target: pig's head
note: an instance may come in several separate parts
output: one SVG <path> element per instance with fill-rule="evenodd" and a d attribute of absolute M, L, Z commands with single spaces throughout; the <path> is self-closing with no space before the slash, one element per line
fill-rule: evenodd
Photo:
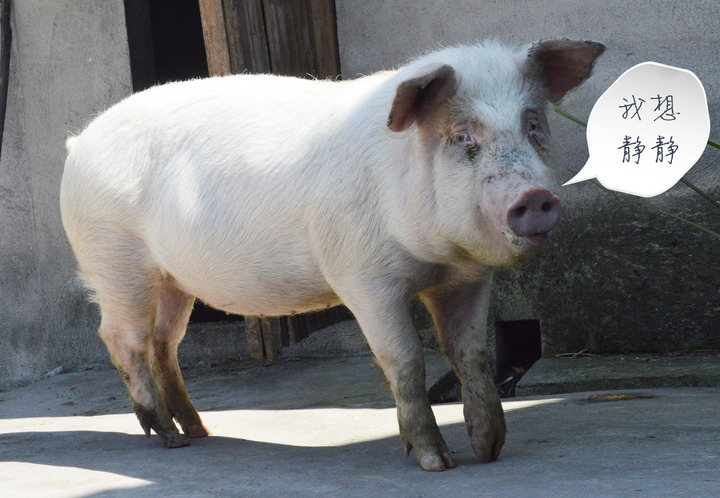
<path fill-rule="evenodd" d="M 526 260 L 546 239 L 561 217 L 561 201 L 551 192 L 547 164 L 551 144 L 546 113 L 547 102 L 555 103 L 590 76 L 594 62 L 605 49 L 600 43 L 560 39 L 538 42 L 516 53 L 498 44 L 449 48 L 420 59 L 406 69 L 407 78 L 398 85 L 388 120 L 388 127 L 395 132 L 412 132 L 416 159 L 432 187 L 435 230 L 457 254 L 491 265 L 514 266 Z"/>

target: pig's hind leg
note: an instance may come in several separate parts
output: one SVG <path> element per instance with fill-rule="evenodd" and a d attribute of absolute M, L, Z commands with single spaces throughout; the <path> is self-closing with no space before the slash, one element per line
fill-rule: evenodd
<path fill-rule="evenodd" d="M 143 247 L 121 234 L 111 231 L 96 229 L 93 234 L 96 238 L 92 241 L 88 236 L 83 242 L 82 251 L 76 251 L 83 279 L 94 292 L 94 299 L 100 306 L 102 317 L 99 334 L 107 346 L 114 364 L 120 373 L 128 389 L 132 406 L 147 437 L 153 429 L 163 440 L 167 447 L 181 447 L 189 444 L 187 438 L 179 432 L 173 421 L 156 378 L 154 342 L 156 315 L 162 278 L 160 272 L 152 263 Z"/>
<path fill-rule="evenodd" d="M 193 438 L 206 436 L 210 433 L 204 426 L 197 412 L 190 401 L 181 373 L 177 358 L 178 345 L 184 336 L 195 298 L 177 289 L 173 284 L 172 277 L 164 280 L 161 287 L 156 316 L 156 331 L 153 342 L 155 375 L 161 395 L 165 401 L 168 411 L 177 421 L 186 435 Z"/>
<path fill-rule="evenodd" d="M 503 411 L 490 368 L 488 360 L 486 340 L 486 326 L 489 288 L 490 284 L 489 279 L 483 282 L 467 284 L 451 291 L 437 294 L 427 292 L 420 296 L 434 320 L 444 352 L 462 383 L 461 389 L 467 430 L 471 440 L 471 446 L 480 460 L 485 463 L 497 460 L 505 440 L 506 426 Z"/>

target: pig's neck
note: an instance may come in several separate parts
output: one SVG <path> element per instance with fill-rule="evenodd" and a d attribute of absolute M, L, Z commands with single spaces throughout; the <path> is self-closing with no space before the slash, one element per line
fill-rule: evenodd
<path fill-rule="evenodd" d="M 422 261 L 447 264 L 460 263 L 463 258 L 458 256 L 457 251 L 453 244 L 438 233 L 438 208 L 436 199 L 435 178 L 432 162 L 433 151 L 421 138 L 416 127 L 406 131 L 401 146 L 396 147 L 392 160 L 393 164 L 388 167 L 386 188 L 380 190 L 386 192 L 385 200 L 389 220 L 388 227 L 392 235 L 414 257 Z"/>

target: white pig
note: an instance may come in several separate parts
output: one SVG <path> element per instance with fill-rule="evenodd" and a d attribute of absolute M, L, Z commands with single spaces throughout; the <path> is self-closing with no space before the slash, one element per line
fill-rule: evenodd
<path fill-rule="evenodd" d="M 589 77 L 595 60 L 605 49 L 600 43 L 560 39 L 538 42 L 517 52 L 497 43 L 452 47 L 430 53 L 399 69 L 347 81 L 316 81 L 268 75 L 236 75 L 165 84 L 134 95 L 101 114 L 78 136 L 70 139 L 60 194 L 63 223 L 85 281 L 102 312 L 100 334 L 128 388 L 134 409 L 147 436 L 153 429 L 169 448 L 188 445 L 188 438 L 209 434 L 188 398 L 176 356 L 195 298 L 227 312 L 245 315 L 287 315 L 344 303 L 355 315 L 389 382 L 397 405 L 400 435 L 407 455 L 413 448 L 421 468 L 436 471 L 456 467 L 433 416 L 426 392 L 423 352 L 408 312 L 408 299 L 419 295 L 433 317 L 444 351 L 462 382 L 464 412 L 473 450 L 484 463 L 497 459 L 506 435 L 504 416 L 488 364 L 485 327 L 489 287 L 494 268 L 519 266 L 546 238 L 560 217 L 560 200 L 548 190 L 547 157 L 551 141 L 544 109 Z"/>

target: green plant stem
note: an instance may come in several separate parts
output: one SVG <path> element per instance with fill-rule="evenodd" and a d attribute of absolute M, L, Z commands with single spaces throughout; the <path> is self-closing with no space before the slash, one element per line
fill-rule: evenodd
<path fill-rule="evenodd" d="M 684 179 L 679 180 L 693 190 L 714 206 L 716 209 L 720 210 L 720 203 L 711 198 L 710 196 L 698 188 L 694 184 Z"/>
<path fill-rule="evenodd" d="M 587 127 L 587 123 L 584 122 L 572 115 L 556 107 L 554 108 L 555 112 L 560 115 L 584 127 Z"/>

